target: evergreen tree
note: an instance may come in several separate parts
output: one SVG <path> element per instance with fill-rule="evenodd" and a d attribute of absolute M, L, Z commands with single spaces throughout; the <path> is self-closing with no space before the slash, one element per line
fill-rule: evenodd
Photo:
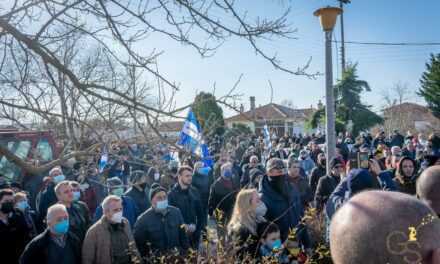
<path fill-rule="evenodd" d="M 421 83 L 421 87 L 418 94 L 424 98 L 427 103 L 429 108 L 437 118 L 440 118 L 440 53 L 436 55 L 432 54 L 431 53 L 430 62 L 426 64 L 426 71 L 422 75 L 420 82 Z"/>
<path fill-rule="evenodd" d="M 359 80 L 357 74 L 357 64 L 352 65 L 347 65 L 346 70 L 343 74 L 342 79 L 338 81 L 334 88 L 336 112 L 336 122 L 335 126 L 337 132 L 343 132 L 348 121 L 352 119 L 353 125 L 353 133 L 356 134 L 361 131 L 369 128 L 383 121 L 383 119 L 371 110 L 371 106 L 363 104 L 361 100 L 361 93 L 371 91 L 369 84 L 363 80 Z M 316 128 L 320 122 L 324 122 L 325 118 L 325 113 L 324 108 L 315 112 L 310 122 L 311 128 Z"/>
<path fill-rule="evenodd" d="M 221 135 L 224 133 L 225 127 L 222 108 L 217 104 L 215 96 L 210 93 L 200 92 L 196 97 L 193 104 L 192 109 L 198 120 L 201 127 L 202 127 L 205 138 L 209 140 L 209 137 L 216 135 Z"/>

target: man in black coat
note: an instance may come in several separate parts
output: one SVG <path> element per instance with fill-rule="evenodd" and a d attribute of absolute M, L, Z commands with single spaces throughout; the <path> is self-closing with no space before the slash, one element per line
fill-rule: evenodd
<path fill-rule="evenodd" d="M 48 228 L 42 233 L 33 239 L 26 247 L 20 259 L 20 264 L 71 264 L 81 264 L 81 242 L 73 233 L 69 232 L 69 215 L 65 206 L 61 204 L 57 204 L 49 207 L 46 219 L 47 220 Z"/>
<path fill-rule="evenodd" d="M 193 172 L 191 167 L 187 166 L 183 166 L 179 168 L 177 173 L 178 177 L 178 182 L 176 183 L 168 194 L 169 204 L 181 210 L 185 226 L 186 231 L 192 248 L 197 250 L 201 232 L 204 222 L 200 196 L 197 190 L 191 186 L 192 182 L 192 176 Z"/>
<path fill-rule="evenodd" d="M 255 168 L 260 169 L 263 173 L 264 169 L 263 167 L 259 162 L 258 156 L 254 155 L 250 157 L 249 162 L 249 163 L 244 165 L 242 171 L 242 176 L 240 182 L 241 189 L 242 188 L 246 186 L 250 183 L 250 171 Z"/>
<path fill-rule="evenodd" d="M 189 247 L 189 244 L 182 215 L 179 209 L 173 206 L 168 206 L 168 199 L 166 189 L 154 182 L 150 190 L 150 195 L 151 207 L 138 218 L 134 227 L 134 236 L 138 250 L 142 257 L 158 257 L 166 254 L 173 250 L 178 250 L 180 254 L 185 255 Z"/>
<path fill-rule="evenodd" d="M 339 183 L 341 174 L 344 172 L 344 167 L 342 161 L 338 158 L 333 158 L 330 163 L 331 170 L 331 174 L 320 178 L 317 187 L 314 200 L 316 208 L 320 211 L 323 207 L 334 190 Z"/>
<path fill-rule="evenodd" d="M 316 167 L 312 169 L 310 176 L 309 182 L 310 188 L 311 186 L 312 194 L 314 195 L 320 178 L 326 175 L 326 157 L 324 153 L 320 153 L 318 156 L 317 161 L 317 165 Z"/>
<path fill-rule="evenodd" d="M 48 208 L 52 205 L 58 202 L 58 199 L 55 193 L 55 185 L 66 179 L 61 168 L 62 167 L 55 167 L 50 170 L 47 179 L 47 183 L 45 187 L 38 194 L 36 200 L 36 206 L 37 212 L 39 216 L 39 222 L 38 224 L 42 225 L 46 216 Z"/>
<path fill-rule="evenodd" d="M 1 256 L 1 263 L 18 263 L 18 259 L 28 241 L 30 241 L 30 237 L 31 231 L 27 224 L 23 214 L 19 211 L 14 209 L 14 192 L 10 189 L 2 189 L 0 192 L 0 248 L 2 253 Z"/>
<path fill-rule="evenodd" d="M 210 195 L 208 205 L 208 212 L 210 216 L 214 216 L 215 209 L 217 209 L 223 212 L 223 220 L 225 225 L 228 222 L 232 214 L 232 212 L 238 190 L 238 186 L 235 185 L 233 181 L 233 164 L 229 162 L 221 166 L 220 173 L 221 176 L 215 181 L 211 187 L 210 191 Z"/>
<path fill-rule="evenodd" d="M 127 196 L 131 198 L 135 203 L 138 209 L 140 214 L 144 212 L 151 206 L 148 195 L 149 191 L 148 182 L 148 178 L 145 172 L 140 170 L 139 170 L 132 172 L 131 177 L 132 186 L 125 194 L 125 196 Z"/>

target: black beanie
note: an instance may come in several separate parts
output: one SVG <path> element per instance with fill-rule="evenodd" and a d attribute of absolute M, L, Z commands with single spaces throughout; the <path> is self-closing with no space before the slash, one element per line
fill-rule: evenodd
<path fill-rule="evenodd" d="M 153 197 L 158 193 L 162 191 L 166 193 L 167 193 L 167 190 L 163 187 L 157 183 L 153 183 L 150 189 L 149 196 L 150 202 L 151 202 Z"/>

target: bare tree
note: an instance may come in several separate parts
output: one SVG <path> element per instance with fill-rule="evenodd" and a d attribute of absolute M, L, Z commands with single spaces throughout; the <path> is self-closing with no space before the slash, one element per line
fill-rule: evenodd
<path fill-rule="evenodd" d="M 413 124 L 411 124 L 410 119 L 411 113 L 406 112 L 401 109 L 402 104 L 409 101 L 413 95 L 414 97 L 416 93 L 412 93 L 407 83 L 397 82 L 390 89 L 386 89 L 382 90 L 382 98 L 384 102 L 383 108 L 384 118 L 385 118 L 384 127 L 385 132 L 390 133 L 394 130 L 397 129 L 401 131 L 406 131 L 410 129 Z"/>
<path fill-rule="evenodd" d="M 264 51 L 260 46 L 260 40 L 283 38 L 292 38 L 295 30 L 286 23 L 290 10 L 289 6 L 279 18 L 271 19 L 251 15 L 245 10 L 240 10 L 237 3 L 231 0 L 179 0 L 131 1 L 109 0 L 13 0 L 0 3 L 0 40 L 1 44 L 0 65 L 0 82 L 2 86 L 0 102 L 7 113 L 14 109 L 14 116 L 4 114 L 3 116 L 14 121 L 20 115 L 30 120 L 37 119 L 50 125 L 58 125 L 66 145 L 72 145 L 78 152 L 83 148 L 82 139 L 91 134 L 102 142 L 104 134 L 110 132 L 118 136 L 118 127 L 128 126 L 141 131 L 150 130 L 161 137 L 156 125 L 165 117 L 178 117 L 179 113 L 191 104 L 176 109 L 174 101 L 175 95 L 179 90 L 179 85 L 158 69 L 158 62 L 164 51 L 148 45 L 147 38 L 152 35 L 164 37 L 190 47 L 204 57 L 213 56 L 218 47 L 231 38 L 237 38 L 247 42 L 252 50 L 277 69 L 293 75 L 302 75 L 311 78 L 317 75 L 306 72 L 310 61 L 294 70 L 285 67 L 277 57 Z M 229 94 L 218 96 L 220 102 L 227 106 L 235 105 L 236 96 L 232 95 L 235 85 Z M 227 23 L 218 16 L 230 18 Z"/>

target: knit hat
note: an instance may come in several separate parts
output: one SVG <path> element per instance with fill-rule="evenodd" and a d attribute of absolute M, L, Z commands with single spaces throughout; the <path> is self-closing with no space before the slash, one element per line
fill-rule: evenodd
<path fill-rule="evenodd" d="M 107 185 L 109 188 L 118 186 L 122 186 L 123 184 L 121 180 L 117 177 L 112 177 L 107 180 Z"/>
<path fill-rule="evenodd" d="M 158 192 L 163 192 L 167 193 L 167 190 L 163 187 L 157 183 L 153 183 L 150 189 L 149 196 L 150 201 L 152 201 L 152 200 L 156 194 L 160 193 Z"/>
<path fill-rule="evenodd" d="M 281 159 L 277 158 L 271 158 L 267 163 L 267 167 L 266 165 L 267 172 L 268 172 L 274 169 L 282 170 L 286 169 L 285 168 L 284 162 Z"/>

